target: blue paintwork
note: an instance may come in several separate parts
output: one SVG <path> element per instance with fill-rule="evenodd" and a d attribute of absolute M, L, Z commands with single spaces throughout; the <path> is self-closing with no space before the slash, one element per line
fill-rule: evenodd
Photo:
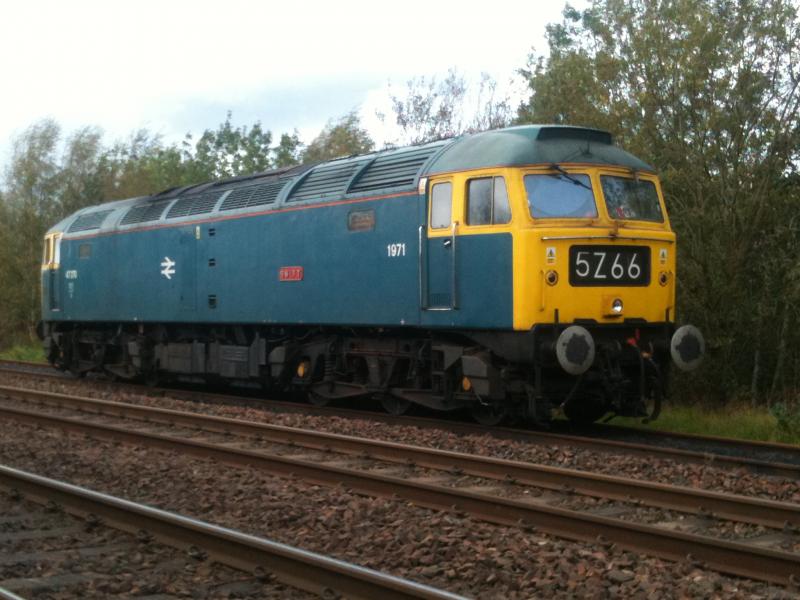
<path fill-rule="evenodd" d="M 46 312 L 46 320 L 135 322 L 247 323 L 449 327 L 455 325 L 467 328 L 512 328 L 511 234 L 459 236 L 456 246 L 460 309 L 446 312 L 427 312 L 420 307 L 419 228 L 425 213 L 425 197 L 414 194 L 340 205 L 323 204 L 301 210 L 282 211 L 283 204 L 264 214 L 176 226 L 135 230 L 94 236 L 65 236 L 62 242 L 59 275 L 64 288 L 62 310 Z M 370 231 L 351 231 L 347 229 L 348 212 L 369 209 L 375 210 L 375 228 Z M 279 282 L 278 271 L 284 266 L 303 266 L 303 281 Z M 175 260 L 175 273 L 170 280 L 161 273 L 164 259 Z M 405 244 L 405 256 L 389 257 L 387 244 Z M 91 257 L 79 259 L 79 245 L 92 244 Z M 67 271 L 77 272 L 77 279 L 64 279 Z M 211 295 L 216 296 L 216 309 L 208 306 Z M 430 242 L 441 247 L 441 237 Z M 423 263 L 430 258 L 423 252 Z"/>
<path fill-rule="evenodd" d="M 512 263 L 513 241 L 510 233 L 480 235 L 456 235 L 454 246 L 450 237 L 438 237 L 427 240 L 427 284 L 424 290 L 429 308 L 448 308 L 456 304 L 456 310 L 422 310 L 422 325 L 432 327 L 450 327 L 511 329 L 513 324 L 513 267 Z M 455 251 L 455 266 L 452 258 Z M 444 243 L 451 240 L 450 246 Z M 455 299 L 453 292 L 455 285 Z"/>

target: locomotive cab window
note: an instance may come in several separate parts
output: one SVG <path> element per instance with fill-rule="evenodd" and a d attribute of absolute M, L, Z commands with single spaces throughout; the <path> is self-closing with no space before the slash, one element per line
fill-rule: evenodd
<path fill-rule="evenodd" d="M 466 224 L 471 225 L 481 225 L 504 224 L 510 222 L 511 214 L 505 181 L 503 177 L 487 177 L 485 178 L 473 179 L 468 182 L 467 197 L 467 207 Z"/>
<path fill-rule="evenodd" d="M 58 268 L 60 261 L 60 253 L 61 233 L 56 233 L 54 234 L 50 234 L 45 237 L 43 251 L 42 266 L 53 269 Z"/>
<path fill-rule="evenodd" d="M 558 172 L 551 174 L 545 174 L 525 175 L 524 180 L 531 216 L 535 218 L 597 218 L 597 211 L 591 181 L 588 175 Z"/>
<path fill-rule="evenodd" d="M 601 175 L 601 184 L 609 216 L 614 219 L 648 221 L 660 223 L 664 221 L 657 191 L 655 185 L 652 181 L 622 177 Z"/>
<path fill-rule="evenodd" d="M 430 223 L 431 229 L 442 229 L 450 227 L 452 218 L 452 183 L 448 182 L 433 184 L 431 194 Z"/>
<path fill-rule="evenodd" d="M 52 261 L 52 243 L 53 241 L 51 237 L 45 238 L 43 253 L 42 266 L 48 266 Z"/>

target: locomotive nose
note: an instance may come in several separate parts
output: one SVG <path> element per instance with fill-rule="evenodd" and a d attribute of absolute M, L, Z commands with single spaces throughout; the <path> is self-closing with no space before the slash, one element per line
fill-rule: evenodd
<path fill-rule="evenodd" d="M 702 333 L 695 327 L 691 325 L 684 325 L 674 332 L 670 345 L 670 352 L 673 360 L 680 369 L 684 371 L 691 371 L 698 367 L 704 357 L 705 351 L 705 342 Z"/>
<path fill-rule="evenodd" d="M 567 328 L 560 334 L 556 343 L 556 357 L 561 367 L 568 373 L 574 375 L 580 375 L 590 368 L 594 361 L 595 355 L 595 344 L 590 332 L 580 326 L 574 325 Z"/>

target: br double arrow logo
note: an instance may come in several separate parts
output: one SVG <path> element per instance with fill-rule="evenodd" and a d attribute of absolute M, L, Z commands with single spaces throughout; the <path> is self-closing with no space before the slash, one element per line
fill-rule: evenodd
<path fill-rule="evenodd" d="M 161 274 L 170 280 L 175 273 L 175 268 L 176 262 L 169 257 L 165 257 L 161 264 Z"/>

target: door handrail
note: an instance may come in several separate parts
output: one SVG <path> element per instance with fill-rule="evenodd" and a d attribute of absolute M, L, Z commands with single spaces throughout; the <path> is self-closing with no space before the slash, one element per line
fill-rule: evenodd
<path fill-rule="evenodd" d="M 456 233 L 458 225 L 458 221 L 453 221 L 451 229 L 451 245 L 452 277 L 451 309 L 454 310 L 458 308 L 458 298 L 456 266 Z"/>

